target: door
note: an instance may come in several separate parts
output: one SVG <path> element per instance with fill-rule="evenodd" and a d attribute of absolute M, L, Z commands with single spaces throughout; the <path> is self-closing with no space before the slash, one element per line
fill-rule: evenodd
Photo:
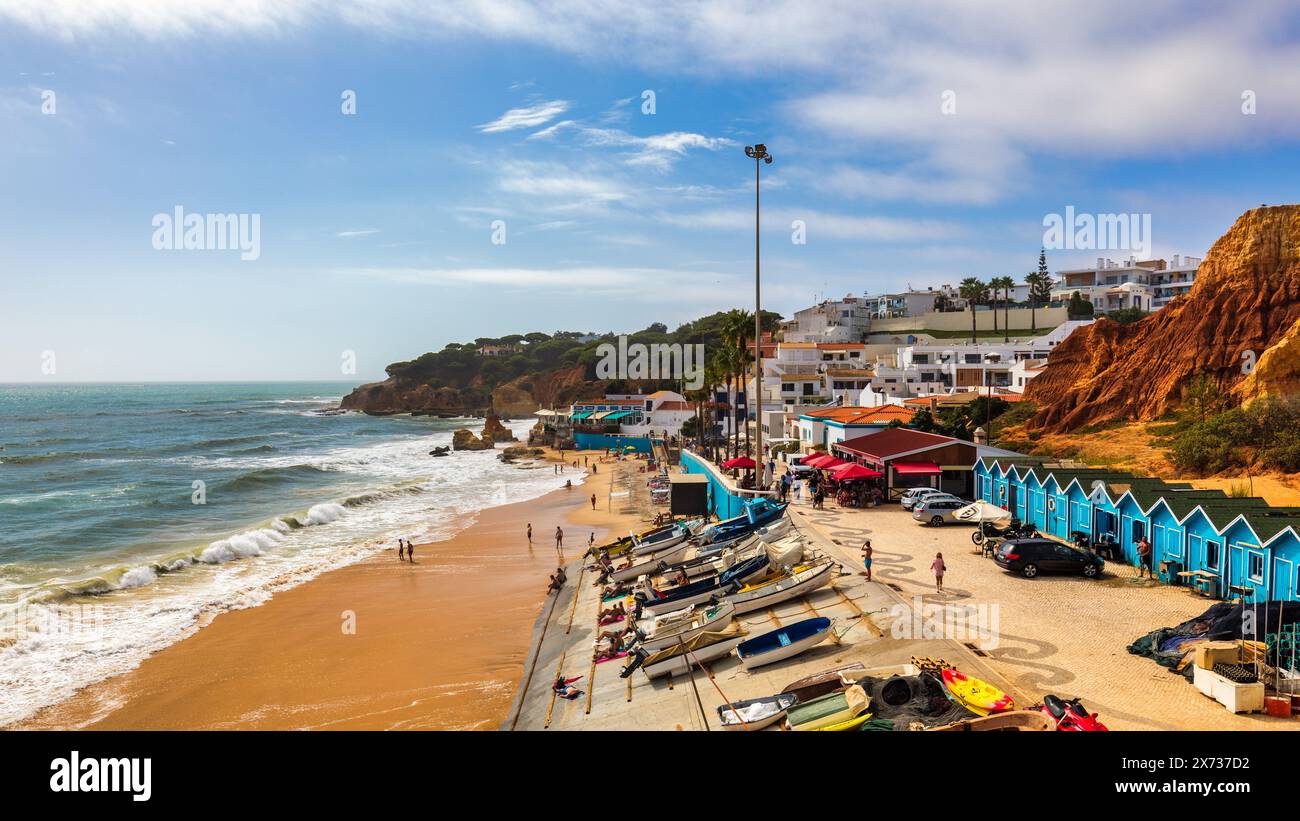
<path fill-rule="evenodd" d="M 1275 601 L 1282 600 L 1293 601 L 1298 599 L 1294 564 L 1288 560 L 1275 557 L 1273 566 L 1272 589 L 1269 601 Z"/>

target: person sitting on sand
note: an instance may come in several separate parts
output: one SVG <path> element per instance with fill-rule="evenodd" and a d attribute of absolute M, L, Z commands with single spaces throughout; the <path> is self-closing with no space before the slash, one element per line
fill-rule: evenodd
<path fill-rule="evenodd" d="M 615 637 L 605 638 L 606 647 L 598 647 L 593 654 L 593 661 L 598 661 L 617 658 L 623 653 L 621 646 L 621 639 Z"/>
<path fill-rule="evenodd" d="M 626 610 L 622 602 L 618 602 L 612 607 L 601 610 L 598 616 L 598 621 L 604 621 L 609 619 L 626 617 Z"/>
<path fill-rule="evenodd" d="M 557 568 L 555 578 L 562 584 L 567 583 L 567 574 L 562 566 Z"/>
<path fill-rule="evenodd" d="M 557 592 L 563 588 L 563 582 L 554 574 L 549 577 L 550 583 L 548 586 L 548 595 L 553 592 Z"/>

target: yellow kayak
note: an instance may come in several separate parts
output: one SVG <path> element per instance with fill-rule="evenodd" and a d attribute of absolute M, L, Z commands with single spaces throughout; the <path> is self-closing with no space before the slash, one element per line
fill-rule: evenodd
<path fill-rule="evenodd" d="M 813 731 L 844 731 L 854 729 L 872 718 L 872 713 L 864 713 L 864 714 L 848 720 L 822 727 L 817 728 Z"/>
<path fill-rule="evenodd" d="M 979 716 L 986 716 L 990 714 L 1004 712 L 1014 709 L 1013 699 L 1004 692 L 981 680 L 969 677 L 955 669 L 950 668 L 942 671 L 943 682 L 954 701 Z"/>

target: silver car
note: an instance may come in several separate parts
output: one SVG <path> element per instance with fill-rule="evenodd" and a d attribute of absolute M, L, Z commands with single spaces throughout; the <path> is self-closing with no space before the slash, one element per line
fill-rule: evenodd
<path fill-rule="evenodd" d="M 971 503 L 946 493 L 945 495 L 930 495 L 918 503 L 913 510 L 912 516 L 916 521 L 935 526 L 957 523 L 968 524 L 955 518 L 954 513 L 959 509 Z"/>
<path fill-rule="evenodd" d="M 933 496 L 947 496 L 952 495 L 936 488 L 928 487 L 919 487 L 910 489 L 903 493 L 899 500 L 902 507 L 906 510 L 911 510 L 923 499 Z"/>

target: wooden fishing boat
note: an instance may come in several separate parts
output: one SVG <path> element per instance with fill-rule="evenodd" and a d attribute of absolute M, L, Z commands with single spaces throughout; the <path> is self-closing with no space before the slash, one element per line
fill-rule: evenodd
<path fill-rule="evenodd" d="M 1010 711 L 1014 709 L 1013 699 L 1002 691 L 983 681 L 966 675 L 954 668 L 947 668 L 942 671 L 941 676 L 946 691 L 952 700 L 979 716 Z"/>
<path fill-rule="evenodd" d="M 650 653 L 639 654 L 639 661 L 634 665 L 630 664 L 626 674 L 630 675 L 636 667 L 640 668 L 648 678 L 652 679 L 668 675 L 686 675 L 695 661 L 706 663 L 727 655 L 739 644 L 746 640 L 751 634 L 733 622 L 726 630 L 715 632 L 705 632 L 681 644 L 675 643 L 661 650 Z"/>
<path fill-rule="evenodd" d="M 770 542 L 783 537 L 787 535 L 792 528 L 793 524 L 790 518 L 787 516 L 778 520 L 756 530 L 754 533 L 759 539 L 765 542 Z"/>
<path fill-rule="evenodd" d="M 781 692 L 796 695 L 799 703 L 803 703 L 826 694 L 844 689 L 853 684 L 855 680 L 865 674 L 865 665 L 859 661 L 803 677 L 786 686 Z"/>
<path fill-rule="evenodd" d="M 653 627 L 651 632 L 645 633 L 644 637 L 637 640 L 637 646 L 650 653 L 676 644 L 680 641 L 685 642 L 705 632 L 719 632 L 728 626 L 735 614 L 734 605 L 722 604 L 706 610 L 692 612 L 688 618 Z"/>
<path fill-rule="evenodd" d="M 647 555 L 639 562 L 635 562 L 629 566 L 614 570 L 610 576 L 611 580 L 617 582 L 633 579 L 639 576 L 659 572 L 658 568 L 661 564 L 675 562 L 685 555 L 690 543 L 683 542 L 675 546 L 663 551 Z"/>
<path fill-rule="evenodd" d="M 649 538 L 632 537 L 633 544 L 632 551 L 633 555 L 643 555 L 666 549 L 676 545 L 687 539 L 688 533 L 685 529 L 677 525 L 673 525 Z"/>
<path fill-rule="evenodd" d="M 832 621 L 825 617 L 816 617 L 797 622 L 766 633 L 742 643 L 734 651 L 744 667 L 749 670 L 796 656 L 830 637 Z"/>
<path fill-rule="evenodd" d="M 787 710 L 787 724 L 792 730 L 805 731 L 829 727 L 849 721 L 860 716 L 866 712 L 870 703 L 870 699 L 861 686 L 853 685 L 843 691 L 829 694 L 802 704 L 797 704 Z"/>
<path fill-rule="evenodd" d="M 781 720 L 785 715 L 788 708 L 795 704 L 794 696 L 776 695 L 734 702 L 729 706 L 724 704 L 717 708 L 720 724 L 724 730 L 756 731 L 761 730 Z"/>
<path fill-rule="evenodd" d="M 1057 725 L 1051 718 L 1036 710 L 1014 710 L 965 720 L 939 727 L 927 728 L 927 731 L 967 732 L 972 731 L 1054 731 Z"/>
<path fill-rule="evenodd" d="M 830 583 L 834 577 L 835 565 L 832 561 L 798 567 L 792 574 L 775 578 L 753 585 L 747 585 L 736 592 L 727 596 L 722 600 L 735 605 L 737 614 L 747 613 L 802 596 Z"/>
<path fill-rule="evenodd" d="M 642 613 L 651 616 L 659 615 L 676 611 L 688 606 L 705 603 L 713 599 L 719 600 L 728 593 L 739 587 L 739 583 L 729 581 L 724 582 L 715 576 L 685 585 L 672 591 L 667 596 L 656 599 L 647 599 L 642 606 Z"/>

